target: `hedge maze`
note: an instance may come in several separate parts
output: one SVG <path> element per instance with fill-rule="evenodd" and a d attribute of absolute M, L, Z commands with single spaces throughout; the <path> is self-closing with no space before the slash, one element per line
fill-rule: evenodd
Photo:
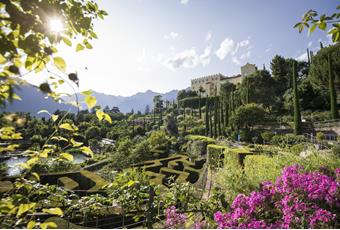
<path fill-rule="evenodd" d="M 175 181 L 178 182 L 189 182 L 193 184 L 198 182 L 202 176 L 204 171 L 204 167 L 206 160 L 204 159 L 195 160 L 194 162 L 189 161 L 188 157 L 184 155 L 177 154 L 170 157 L 149 161 L 143 162 L 144 163 L 134 165 L 134 167 L 143 169 L 150 178 L 151 182 L 158 184 L 162 184 L 168 187 L 170 183 Z"/>
<path fill-rule="evenodd" d="M 74 190 L 81 193 L 94 193 L 99 191 L 103 186 L 107 184 L 107 182 L 102 178 L 96 174 L 92 172 L 85 170 L 81 170 L 77 172 L 65 173 L 61 173 L 49 174 L 41 175 L 41 182 L 45 184 L 47 183 L 50 184 L 55 184 L 60 185 L 70 190 Z"/>

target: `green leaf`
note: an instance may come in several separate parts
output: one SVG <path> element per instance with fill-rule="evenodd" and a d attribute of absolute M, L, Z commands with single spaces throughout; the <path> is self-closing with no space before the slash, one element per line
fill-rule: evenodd
<path fill-rule="evenodd" d="M 135 181 L 130 180 L 127 184 L 128 187 L 130 187 L 134 185 L 135 183 Z"/>
<path fill-rule="evenodd" d="M 53 222 L 43 222 L 45 223 L 41 223 L 40 226 L 42 229 L 57 228 L 57 224 L 56 224 Z"/>
<path fill-rule="evenodd" d="M 93 96 L 90 95 L 85 97 L 85 102 L 88 108 L 89 109 L 93 108 L 96 104 L 97 102 L 96 98 Z"/>
<path fill-rule="evenodd" d="M 18 95 L 16 93 L 12 93 L 14 94 L 12 95 L 13 99 L 17 100 L 22 101 L 22 98 Z"/>
<path fill-rule="evenodd" d="M 52 114 L 51 117 L 54 122 L 58 120 L 59 116 L 57 115 Z"/>
<path fill-rule="evenodd" d="M 60 125 L 59 128 L 64 129 L 71 131 L 76 131 L 72 126 L 72 125 L 68 123 L 64 123 Z"/>
<path fill-rule="evenodd" d="M 71 47 L 72 46 L 72 42 L 67 38 L 66 37 L 62 37 L 63 42 L 67 45 Z"/>
<path fill-rule="evenodd" d="M 90 90 L 85 91 L 81 92 L 82 95 L 87 96 L 92 95 L 92 91 Z"/>
<path fill-rule="evenodd" d="M 102 112 L 104 111 L 98 110 L 96 111 L 96 115 L 99 121 L 102 121 L 103 117 L 104 119 L 104 114 L 106 113 Z"/>
<path fill-rule="evenodd" d="M 81 44 L 79 43 L 76 47 L 76 52 L 78 52 L 82 50 L 84 50 L 85 47 Z"/>
<path fill-rule="evenodd" d="M 48 208 L 50 209 L 45 209 L 41 210 L 45 213 L 48 213 L 49 214 L 61 216 L 63 215 L 63 211 L 59 208 Z"/>
<path fill-rule="evenodd" d="M 0 54 L 0 64 L 4 64 L 7 60 L 5 57 Z"/>
<path fill-rule="evenodd" d="M 54 63 L 59 70 L 64 71 L 66 70 L 66 63 L 63 58 L 59 57 L 54 57 Z"/>
<path fill-rule="evenodd" d="M 84 144 L 81 142 L 79 142 L 75 141 L 72 137 L 71 142 L 73 147 L 80 147 L 80 146 Z"/>
<path fill-rule="evenodd" d="M 317 26 L 316 22 L 315 24 L 314 24 L 310 27 L 309 32 L 310 34 L 313 33 Z"/>
<path fill-rule="evenodd" d="M 60 156 L 61 157 L 69 161 L 73 161 L 74 158 L 72 157 L 74 156 L 68 153 L 61 153 Z"/>
<path fill-rule="evenodd" d="M 38 181 L 40 181 L 40 177 L 35 171 L 34 173 L 33 171 L 32 176 L 34 176 L 34 178 Z"/>
<path fill-rule="evenodd" d="M 27 225 L 27 229 L 33 229 L 35 227 L 36 223 L 35 221 L 29 221 Z"/>
<path fill-rule="evenodd" d="M 18 210 L 17 214 L 16 216 L 18 217 L 25 213 L 31 209 L 35 208 L 36 204 L 37 203 L 30 203 L 28 204 L 20 204 Z"/>
<path fill-rule="evenodd" d="M 322 30 L 326 30 L 327 26 L 327 24 L 323 21 L 322 20 L 319 24 L 319 28 Z"/>
<path fill-rule="evenodd" d="M 84 146 L 80 148 L 81 151 L 87 155 L 90 155 L 92 157 L 93 156 L 93 152 L 92 151 L 89 147 Z"/>
<path fill-rule="evenodd" d="M 104 115 L 104 119 L 110 123 L 111 124 L 112 124 L 112 120 L 110 116 L 109 115 L 105 113 Z"/>

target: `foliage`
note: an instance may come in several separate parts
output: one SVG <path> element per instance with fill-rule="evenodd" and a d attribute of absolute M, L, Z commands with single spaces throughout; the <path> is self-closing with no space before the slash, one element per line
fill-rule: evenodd
<path fill-rule="evenodd" d="M 313 56 L 313 61 L 311 65 L 309 75 L 314 87 L 324 91 L 328 92 L 329 86 L 329 82 L 328 55 L 330 55 L 332 64 L 332 73 L 334 74 L 335 78 L 335 88 L 339 88 L 340 82 L 340 76 L 336 73 L 339 73 L 340 69 L 340 52 L 339 54 L 340 47 L 340 43 L 336 43 L 336 44 L 325 47 L 319 50 L 315 56 Z"/>
<path fill-rule="evenodd" d="M 178 128 L 176 122 L 176 121 L 173 114 L 169 114 L 171 115 L 167 115 L 165 122 L 166 124 L 166 129 L 167 133 L 171 136 L 178 136 Z"/>
<path fill-rule="evenodd" d="M 306 142 L 306 138 L 302 135 L 299 135 L 287 134 L 285 135 L 274 135 L 272 138 L 272 139 L 271 143 L 278 146 L 283 147 L 290 146 L 301 143 Z"/>
<path fill-rule="evenodd" d="M 266 131 L 262 133 L 261 134 L 262 137 L 265 142 L 266 143 L 270 143 L 274 135 L 274 133 L 267 131 Z"/>
<path fill-rule="evenodd" d="M 49 62 L 53 62 L 56 67 L 62 71 L 66 71 L 66 64 L 62 58 L 57 55 L 56 45 L 63 41 L 67 46 L 72 46 L 71 40 L 77 35 L 82 42 L 77 45 L 77 50 L 86 48 L 91 49 L 92 47 L 88 41 L 97 37 L 93 30 L 93 21 L 98 17 L 102 18 L 108 13 L 99 9 L 96 3 L 89 1 L 81 1 L 77 0 L 67 1 L 62 4 L 55 1 L 44 1 L 30 0 L 28 1 L 1 1 L 0 6 L 3 15 L 0 19 L 1 32 L 0 47 L 0 57 L 2 66 L 0 75 L 3 79 L 0 86 L 1 96 L 0 101 L 3 103 L 14 98 L 18 98 L 13 92 L 13 87 L 21 81 L 13 77 L 16 76 L 21 76 L 20 69 L 24 68 L 29 71 L 41 72 Z M 60 20 L 64 25 L 63 31 L 58 32 L 52 31 L 47 27 L 51 20 Z M 53 94 L 48 83 L 44 83 L 39 87 L 43 92 Z M 73 76 L 69 78 L 77 84 L 78 78 Z"/>
<path fill-rule="evenodd" d="M 309 10 L 303 15 L 302 20 L 302 21 L 297 23 L 297 24 L 293 27 L 298 29 L 300 33 L 302 32 L 305 27 L 310 29 L 307 31 L 312 34 L 317 27 L 321 30 L 326 31 L 328 24 L 332 24 L 332 28 L 328 31 L 328 34 L 332 36 L 332 41 L 337 43 L 340 39 L 340 24 L 339 22 L 340 12 L 336 12 L 331 15 L 327 16 L 326 14 L 323 14 L 319 16 L 317 11 L 313 10 Z M 337 5 L 337 10 L 340 11 L 340 4 L 338 7 Z"/>
<path fill-rule="evenodd" d="M 317 132 L 316 135 L 316 139 L 319 141 L 321 141 L 325 139 L 325 134 L 321 132 Z"/>
<path fill-rule="evenodd" d="M 20 178 L 15 181 L 13 189 L 9 193 L 1 195 L 0 206 L 1 207 L 0 212 L 1 216 L 0 219 L 2 228 L 26 228 L 28 223 L 39 228 L 39 226 L 42 227 L 42 223 L 26 214 L 37 212 L 49 213 L 55 215 L 63 215 L 62 210 L 57 207 L 70 206 L 79 198 L 71 192 L 66 191 L 62 188 L 54 185 L 44 185 L 40 184 L 35 181 L 23 179 Z"/>
<path fill-rule="evenodd" d="M 285 166 L 289 166 L 295 164 L 299 164 L 305 167 L 305 169 L 309 172 L 317 170 L 321 167 L 327 167 L 331 170 L 335 170 L 340 164 L 339 159 L 333 154 L 322 154 L 314 153 L 304 158 L 299 156 L 295 154 L 282 154 L 271 156 L 262 155 L 246 156 L 244 170 L 248 180 L 252 187 L 258 187 L 262 181 L 274 181 L 280 174 L 280 173 Z"/>
<path fill-rule="evenodd" d="M 266 112 L 263 108 L 263 107 L 257 104 L 253 103 L 252 104 L 248 104 L 241 106 L 240 107 L 236 109 L 235 114 L 230 118 L 233 125 L 239 129 L 245 128 L 246 129 L 251 129 L 257 124 L 264 121 L 264 119 Z"/>
<path fill-rule="evenodd" d="M 336 172 L 336 178 L 319 172 L 304 173 L 302 166 L 294 165 L 284 169 L 280 177 L 278 177 L 275 183 L 269 182 L 263 182 L 260 190 L 252 192 L 249 196 L 243 194 L 239 194 L 232 203 L 230 211 L 225 214 L 218 212 L 215 215 L 215 220 L 219 228 L 332 228 L 337 227 L 336 221 L 336 217 L 339 207 L 338 199 L 339 193 L 337 182 L 339 179 L 339 168 Z"/>
<path fill-rule="evenodd" d="M 145 173 L 139 170 L 133 169 L 128 169 L 121 173 L 117 174 L 114 181 L 108 185 L 107 190 L 109 197 L 114 200 L 112 201 L 119 205 L 123 208 L 126 213 L 130 212 L 135 211 L 139 212 L 136 217 L 140 214 L 144 214 L 145 200 L 149 197 L 150 186 L 148 178 Z M 155 189 L 157 190 L 157 186 Z"/>

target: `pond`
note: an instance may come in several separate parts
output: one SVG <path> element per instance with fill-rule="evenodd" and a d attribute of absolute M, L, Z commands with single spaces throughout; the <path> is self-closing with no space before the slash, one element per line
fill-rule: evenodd
<path fill-rule="evenodd" d="M 28 157 L 24 156 L 14 156 L 5 160 L 4 163 L 6 163 L 8 167 L 7 174 L 9 176 L 14 176 L 18 175 L 22 172 L 22 168 L 19 166 L 18 165 L 27 161 L 28 159 Z M 83 154 L 79 153 L 72 153 L 72 154 L 74 158 L 73 163 L 75 164 L 79 164 L 85 162 L 88 157 Z"/>

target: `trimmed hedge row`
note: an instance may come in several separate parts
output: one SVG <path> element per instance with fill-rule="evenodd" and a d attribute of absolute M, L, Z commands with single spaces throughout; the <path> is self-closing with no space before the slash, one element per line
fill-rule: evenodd
<path fill-rule="evenodd" d="M 242 166 L 244 165 L 244 160 L 247 155 L 252 155 L 253 153 L 250 149 L 246 147 L 238 148 L 231 148 L 226 146 L 222 146 L 213 144 L 211 144 L 207 146 L 208 153 L 209 165 L 211 169 L 218 168 L 222 167 L 224 162 L 225 161 L 230 162 L 228 161 L 233 161 L 238 164 Z"/>
<path fill-rule="evenodd" d="M 46 184 L 60 184 L 66 188 L 68 189 L 86 192 L 98 192 L 103 186 L 107 184 L 107 182 L 102 178 L 96 174 L 92 172 L 85 170 L 80 170 L 82 171 L 67 173 L 63 173 L 45 174 L 41 175 L 41 183 Z"/>
<path fill-rule="evenodd" d="M 200 178 L 204 169 L 205 159 L 197 160 L 193 162 L 190 162 L 188 157 L 184 155 L 176 154 L 175 155 L 165 158 L 149 161 L 142 163 L 134 165 L 134 167 L 142 168 L 150 177 L 150 180 L 154 183 L 158 184 L 162 184 L 168 186 L 170 182 L 175 182 L 173 181 L 182 182 L 189 182 L 195 184 Z"/>

